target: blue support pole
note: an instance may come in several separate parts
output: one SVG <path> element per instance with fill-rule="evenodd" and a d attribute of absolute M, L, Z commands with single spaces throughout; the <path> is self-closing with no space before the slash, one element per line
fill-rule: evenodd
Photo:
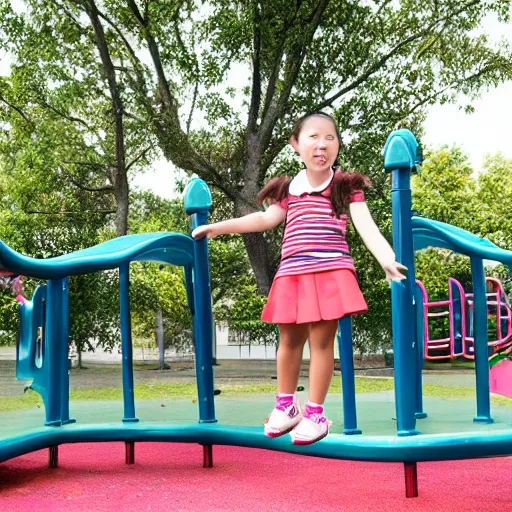
<path fill-rule="evenodd" d="M 207 238 L 195 241 L 195 253 L 193 271 L 194 324 L 194 330 L 196 357 L 196 375 L 198 392 L 199 418 L 199 423 L 213 423 L 217 421 L 215 416 L 214 397 L 213 352 L 213 321 L 211 299 Z M 207 211 L 197 212 L 192 217 L 192 229 L 205 224 L 207 220 Z"/>
<path fill-rule="evenodd" d="M 489 378 L 488 345 L 487 304 L 485 274 L 482 259 L 475 256 L 471 257 L 471 264 L 474 296 L 473 311 L 473 324 L 476 385 L 477 415 L 474 419 L 473 422 L 493 423 L 490 413 L 490 389 Z"/>
<path fill-rule="evenodd" d="M 355 378 L 353 360 L 352 333 L 352 320 L 350 316 L 346 316 L 338 321 L 338 338 L 343 399 L 343 423 L 344 427 L 343 432 L 346 435 L 350 435 L 361 434 L 362 432 L 357 426 L 356 402 L 355 397 Z"/>
<path fill-rule="evenodd" d="M 391 173 L 391 187 L 393 234 L 393 243 L 397 261 L 408 267 L 408 279 L 401 282 L 393 282 L 391 286 L 392 308 L 392 322 L 394 358 L 395 398 L 398 436 L 409 436 L 418 434 L 415 415 L 416 410 L 417 356 L 416 337 L 413 298 L 413 288 L 415 284 L 413 243 L 411 218 L 412 214 L 412 200 L 410 184 L 410 176 L 420 159 L 418 143 L 409 130 L 399 130 L 389 135 L 383 152 L 385 169 Z"/>
<path fill-rule="evenodd" d="M 61 363 L 64 370 L 61 375 L 61 383 L 60 388 L 61 396 L 60 400 L 61 404 L 61 418 L 62 424 L 74 423 L 76 420 L 69 417 L 69 304 L 68 283 L 68 279 L 66 278 L 62 280 L 61 301 L 61 309 L 60 313 L 61 319 L 61 338 L 62 356 Z"/>
<path fill-rule="evenodd" d="M 63 373 L 67 373 L 67 364 L 63 366 L 63 351 L 62 338 L 63 332 L 61 320 L 63 279 L 53 279 L 48 281 L 47 290 L 46 317 L 46 330 L 44 338 L 42 342 L 44 344 L 43 363 L 42 367 L 44 375 L 43 384 L 41 392 L 42 396 L 46 395 L 45 405 L 46 411 L 46 426 L 60 426 L 62 422 L 61 415 L 61 388 L 62 384 L 65 380 Z"/>
<path fill-rule="evenodd" d="M 124 412 L 123 422 L 139 422 L 135 415 L 134 390 L 133 363 L 132 342 L 129 293 L 129 263 L 124 263 L 119 267 L 120 289 L 120 314 L 121 334 L 122 356 L 122 374 L 123 390 Z"/>
<path fill-rule="evenodd" d="M 416 419 L 422 419 L 427 417 L 427 413 L 423 409 L 422 382 L 422 373 L 424 357 L 424 322 L 425 322 L 423 305 L 423 297 L 421 291 L 415 283 L 414 288 L 415 328 L 416 336 L 417 371 L 416 372 L 416 400 L 415 415 Z"/>
<path fill-rule="evenodd" d="M 192 294 L 188 293 L 188 297 L 193 299 L 193 317 L 194 339 L 196 358 L 196 374 L 198 393 L 199 423 L 212 423 L 216 422 L 214 402 L 213 347 L 213 324 L 207 239 L 194 241 L 194 259 L 191 278 L 193 287 Z M 187 215 L 191 215 L 191 230 L 207 223 L 208 213 L 212 205 L 211 194 L 205 182 L 195 177 L 187 186 L 184 195 L 184 204 Z"/>

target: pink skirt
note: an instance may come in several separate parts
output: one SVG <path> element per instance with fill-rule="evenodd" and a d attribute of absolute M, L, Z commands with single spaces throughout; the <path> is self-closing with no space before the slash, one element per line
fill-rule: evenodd
<path fill-rule="evenodd" d="M 330 320 L 339 319 L 346 315 L 353 315 L 366 312 L 368 308 L 357 282 L 356 276 L 351 270 L 345 269 L 278 277 L 273 283 L 265 306 L 262 312 L 261 320 L 268 323 L 281 324 L 299 324 L 315 322 L 322 320 Z"/>

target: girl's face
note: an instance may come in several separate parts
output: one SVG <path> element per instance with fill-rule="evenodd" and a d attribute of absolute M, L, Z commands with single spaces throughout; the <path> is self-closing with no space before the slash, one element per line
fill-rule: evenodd
<path fill-rule="evenodd" d="M 304 121 L 297 139 L 293 135 L 290 141 L 292 146 L 306 165 L 307 170 L 314 172 L 320 172 L 329 170 L 333 165 L 338 155 L 339 149 L 339 142 L 335 126 L 332 120 L 328 118 L 320 116 L 312 116 Z"/>

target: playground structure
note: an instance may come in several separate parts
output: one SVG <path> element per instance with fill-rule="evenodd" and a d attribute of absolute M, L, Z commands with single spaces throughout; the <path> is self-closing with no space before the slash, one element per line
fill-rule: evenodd
<path fill-rule="evenodd" d="M 477 430 L 467 433 L 421 435 L 416 428 L 417 420 L 426 417 L 422 397 L 422 373 L 425 312 L 420 288 L 416 286 L 414 267 L 414 251 L 433 246 L 448 249 L 470 256 L 473 280 L 472 327 L 477 395 L 475 423 L 491 423 L 487 320 L 488 311 L 483 259 L 497 260 L 512 268 L 512 252 L 500 249 L 491 243 L 456 227 L 411 215 L 410 175 L 422 161 L 418 143 L 409 130 L 397 130 L 390 135 L 384 149 L 384 168 L 391 173 L 393 222 L 393 241 L 397 259 L 409 269 L 407 281 L 392 284 L 392 326 L 394 339 L 396 436 L 364 436 L 357 423 L 351 328 L 351 318 L 340 319 L 338 340 L 342 373 L 343 405 L 343 434 L 330 434 L 326 439 L 307 447 L 295 447 L 287 436 L 277 439 L 265 438 L 262 426 L 248 427 L 218 424 L 216 419 L 214 397 L 214 377 L 212 363 L 212 319 L 207 239 L 195 241 L 189 236 L 172 233 L 158 233 L 126 236 L 70 254 L 46 260 L 38 260 L 18 254 L 0 242 L 0 264 L 14 272 L 46 281 L 27 303 L 20 305 L 21 326 L 17 357 L 17 378 L 33 379 L 32 388 L 42 395 L 46 420 L 44 426 L 19 432 L 0 439 L 0 462 L 40 449 L 49 448 L 50 467 L 58 465 L 58 446 L 66 443 L 120 441 L 126 444 L 126 463 L 134 463 L 134 442 L 150 441 L 198 443 L 203 446 L 204 467 L 213 465 L 213 445 L 229 445 L 269 449 L 327 458 L 404 463 L 407 497 L 417 496 L 417 461 L 468 459 L 512 454 L 512 428 L 495 432 Z M 188 302 L 193 318 L 199 421 L 193 424 L 150 423 L 138 420 L 135 409 L 129 297 L 129 264 L 133 261 L 150 261 L 184 267 Z M 122 350 L 123 416 L 117 423 L 80 425 L 71 417 L 69 407 L 67 278 L 74 275 L 118 268 L 120 273 L 120 301 Z M 194 178 L 187 187 L 184 200 L 186 213 L 191 216 L 192 228 L 205 224 L 211 204 L 211 195 L 205 183 Z"/>
<path fill-rule="evenodd" d="M 466 293 L 460 282 L 449 277 L 448 286 L 448 299 L 441 301 L 429 301 L 427 292 L 422 282 L 417 279 L 416 283 L 421 293 L 423 312 L 425 321 L 424 326 L 424 356 L 426 360 L 434 361 L 439 360 L 449 360 L 459 357 L 474 361 L 474 348 L 475 340 L 473 330 L 474 304 L 474 294 Z M 497 353 L 509 353 L 512 345 L 512 310 L 500 280 L 486 277 L 486 295 L 488 326 L 488 332 L 493 331 L 495 339 L 488 339 L 489 355 L 490 359 Z M 448 336 L 440 338 L 431 338 L 430 318 L 446 318 L 448 322 Z"/>

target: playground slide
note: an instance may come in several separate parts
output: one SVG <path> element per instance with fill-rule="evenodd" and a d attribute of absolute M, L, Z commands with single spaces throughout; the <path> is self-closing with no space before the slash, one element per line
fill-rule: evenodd
<path fill-rule="evenodd" d="M 458 253 L 473 257 L 497 261 L 506 265 L 512 273 L 512 251 L 502 249 L 487 240 L 460 228 L 445 223 L 423 218 L 415 215 L 412 219 L 414 249 L 418 250 L 433 246 L 434 247 L 446 248 Z"/>
<path fill-rule="evenodd" d="M 448 224 L 420 217 L 415 215 L 412 220 L 414 250 L 419 250 L 429 247 L 436 247 L 445 248 L 472 258 L 494 260 L 507 266 L 512 273 L 512 251 L 502 249 L 485 239 L 464 230 Z M 490 371 L 490 392 L 512 397 L 512 361 L 510 357 L 510 346 L 495 354 L 489 359 Z"/>

